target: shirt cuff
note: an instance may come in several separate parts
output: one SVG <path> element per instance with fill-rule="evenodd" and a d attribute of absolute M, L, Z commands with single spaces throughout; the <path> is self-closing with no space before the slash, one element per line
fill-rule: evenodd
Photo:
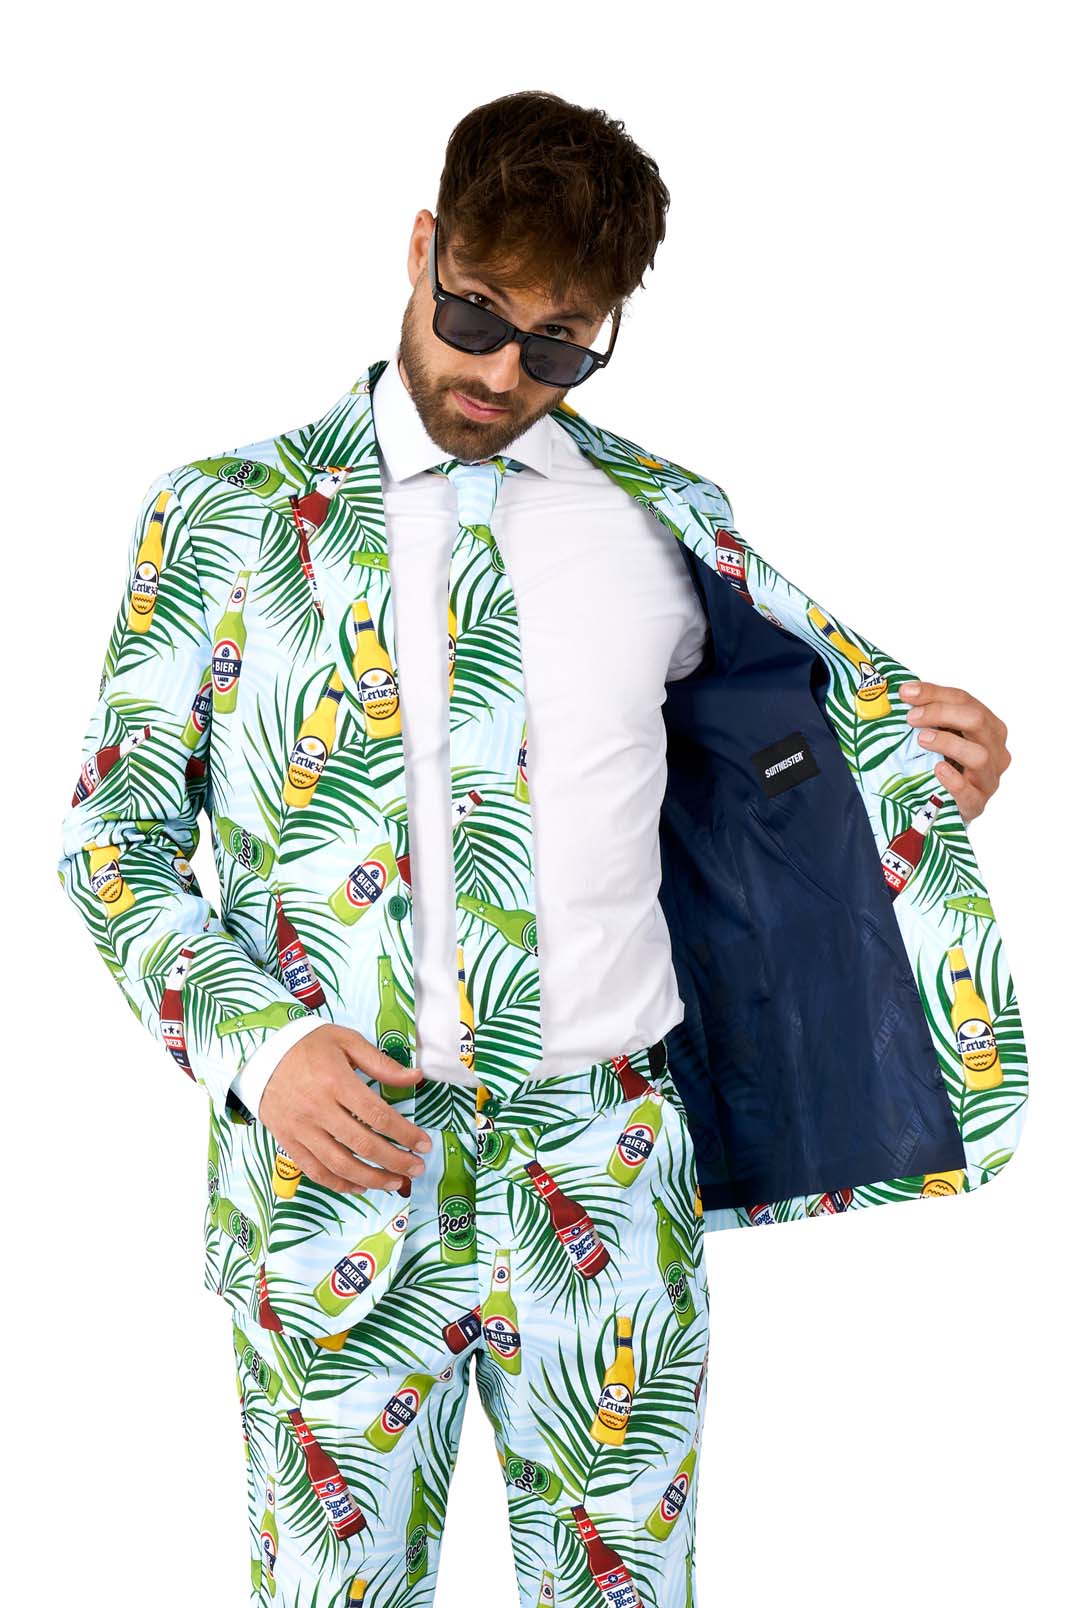
<path fill-rule="evenodd" d="M 313 1013 L 309 1016 L 294 1018 L 277 1029 L 256 1049 L 233 1079 L 230 1086 L 233 1092 L 256 1119 L 263 1091 L 277 1065 L 293 1044 L 318 1027 L 326 1024 L 326 1018 Z"/>

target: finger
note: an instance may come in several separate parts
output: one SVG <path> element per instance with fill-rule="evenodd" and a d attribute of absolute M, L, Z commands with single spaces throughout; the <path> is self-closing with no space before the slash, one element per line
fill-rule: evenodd
<path fill-rule="evenodd" d="M 941 729 L 919 731 L 919 741 L 921 746 L 956 762 L 956 768 L 967 772 L 975 772 L 976 776 L 987 772 L 989 768 L 989 751 L 985 746 L 954 731 Z"/>
<path fill-rule="evenodd" d="M 980 814 L 985 807 L 986 798 L 968 777 L 955 769 L 948 761 L 942 760 L 933 768 L 939 780 L 954 798 L 965 825 Z"/>
<path fill-rule="evenodd" d="M 327 1131 L 348 1148 L 366 1161 L 394 1172 L 400 1176 L 417 1177 L 424 1169 L 425 1163 L 409 1151 L 402 1149 L 380 1134 L 367 1117 L 338 1106 L 331 1117 L 325 1119 Z"/>
<path fill-rule="evenodd" d="M 970 695 L 965 695 L 958 698 L 936 697 L 919 701 L 908 710 L 907 719 L 911 725 L 948 725 L 988 740 L 996 733 L 996 719 L 986 706 Z"/>
<path fill-rule="evenodd" d="M 313 1182 L 336 1192 L 364 1193 L 366 1186 L 354 1183 L 336 1174 L 322 1162 L 300 1141 L 290 1138 L 288 1146 L 288 1154 L 301 1169 L 304 1176 Z"/>
<path fill-rule="evenodd" d="M 419 1126 L 397 1110 L 351 1069 L 347 1069 L 330 1084 L 330 1092 L 346 1112 L 354 1112 L 373 1127 L 396 1141 L 406 1149 L 419 1152 L 429 1152 L 432 1147 L 430 1136 Z"/>
<path fill-rule="evenodd" d="M 421 1069 L 405 1067 L 355 1030 L 338 1026 L 338 1043 L 351 1065 L 359 1068 L 373 1078 L 399 1086 L 416 1084 L 423 1075 Z"/>
<path fill-rule="evenodd" d="M 340 1142 L 328 1131 L 318 1127 L 307 1134 L 308 1146 L 318 1160 L 332 1172 L 352 1183 L 389 1190 L 398 1190 L 405 1181 L 404 1173 L 374 1166 L 357 1156 L 350 1147 Z"/>

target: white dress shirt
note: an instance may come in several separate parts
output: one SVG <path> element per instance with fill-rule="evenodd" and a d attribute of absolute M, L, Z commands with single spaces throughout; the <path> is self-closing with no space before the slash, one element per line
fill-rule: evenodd
<path fill-rule="evenodd" d="M 657 897 L 661 873 L 657 820 L 666 786 L 665 682 L 690 674 L 703 656 L 709 626 L 675 537 L 585 457 L 569 435 L 545 415 L 503 450 L 527 467 L 501 485 L 493 524 L 516 600 L 525 677 L 539 969 L 542 1056 L 529 1075 L 575 1070 L 657 1041 L 683 1018 L 665 920 Z M 451 456 L 428 436 L 400 372 L 396 352 L 371 392 L 385 508 L 399 678 L 414 917 L 415 1062 L 428 1077 L 474 1087 L 479 1080 L 459 1059 L 460 1027 L 451 833 L 445 587 L 457 527 L 455 487 L 447 478 L 422 472 Z M 236 1076 L 231 1087 L 254 1115 L 271 1072 L 292 1043 L 327 1020 L 317 1016 L 288 1023 L 266 1039 Z"/>

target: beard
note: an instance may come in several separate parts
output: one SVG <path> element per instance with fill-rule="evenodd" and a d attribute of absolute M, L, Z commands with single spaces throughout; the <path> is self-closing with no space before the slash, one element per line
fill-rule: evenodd
<path fill-rule="evenodd" d="M 551 395 L 532 411 L 522 408 L 518 394 L 507 396 L 492 395 L 474 376 L 435 377 L 425 357 L 420 332 L 421 306 L 414 294 L 407 305 L 400 332 L 400 357 L 414 404 L 427 434 L 447 455 L 467 461 L 503 454 L 512 442 L 528 428 L 559 405 L 569 388 L 546 388 Z M 450 394 L 454 389 L 484 405 L 505 407 L 507 411 L 487 421 L 468 419 Z M 446 353 L 454 349 L 445 345 Z"/>

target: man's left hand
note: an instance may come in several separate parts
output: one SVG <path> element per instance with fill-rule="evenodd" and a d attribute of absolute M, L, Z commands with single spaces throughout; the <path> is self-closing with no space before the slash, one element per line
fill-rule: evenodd
<path fill-rule="evenodd" d="M 934 767 L 935 774 L 954 797 L 965 825 L 982 813 L 990 796 L 997 790 L 1002 774 L 1012 760 L 1006 745 L 1007 727 L 986 705 L 964 690 L 925 682 L 903 682 L 898 690 L 910 705 L 908 721 L 919 728 L 920 744 L 944 757 Z"/>

